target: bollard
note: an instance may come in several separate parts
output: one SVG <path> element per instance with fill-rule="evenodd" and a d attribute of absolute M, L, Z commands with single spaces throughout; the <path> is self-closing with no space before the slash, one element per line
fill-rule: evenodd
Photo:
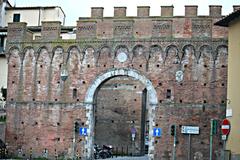
<path fill-rule="evenodd" d="M 121 156 L 123 156 L 123 145 L 121 151 Z"/>
<path fill-rule="evenodd" d="M 1 147 L 0 152 L 0 156 L 1 160 L 3 157 L 3 152 L 2 151 L 3 149 Z"/>
<path fill-rule="evenodd" d="M 32 159 L 32 148 L 30 148 L 30 160 Z"/>
<path fill-rule="evenodd" d="M 4 156 L 6 159 L 7 156 L 7 152 L 8 154 L 7 149 L 8 148 L 3 149 L 5 150 Z"/>
<path fill-rule="evenodd" d="M 114 146 L 112 149 L 112 153 L 111 158 L 114 158 L 114 148 L 115 150 Z"/>
<path fill-rule="evenodd" d="M 79 154 L 77 149 L 76 154 L 76 156 L 77 160 L 79 159 Z"/>
<path fill-rule="evenodd" d="M 43 156 L 44 158 L 48 158 L 48 150 L 45 148 L 43 152 Z"/>
<path fill-rule="evenodd" d="M 56 149 L 55 150 L 55 159 L 57 160 L 58 157 Z"/>

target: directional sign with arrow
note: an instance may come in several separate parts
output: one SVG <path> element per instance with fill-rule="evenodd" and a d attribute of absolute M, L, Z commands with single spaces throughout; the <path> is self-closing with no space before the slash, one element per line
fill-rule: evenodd
<path fill-rule="evenodd" d="M 153 136 L 158 137 L 162 136 L 161 135 L 161 128 L 154 128 L 153 131 Z"/>
<path fill-rule="evenodd" d="M 79 128 L 80 137 L 81 136 L 86 136 L 87 134 L 87 128 Z"/>

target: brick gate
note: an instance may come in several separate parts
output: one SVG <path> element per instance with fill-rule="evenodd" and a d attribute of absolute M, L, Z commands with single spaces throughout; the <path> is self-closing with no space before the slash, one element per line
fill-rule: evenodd
<path fill-rule="evenodd" d="M 33 34 L 28 29 L 26 23 L 13 23 L 8 25 L 8 42 L 7 46 L 8 66 L 8 80 L 6 140 L 10 154 L 14 156 L 27 157 L 32 153 L 34 157 L 42 157 L 47 156 L 51 158 L 58 157 L 71 158 L 77 154 L 83 159 L 89 159 L 92 154 L 92 147 L 94 132 L 93 103 L 96 90 L 105 81 L 113 77 L 123 75 L 135 78 L 148 89 L 149 105 L 150 131 L 150 141 L 149 156 L 154 159 L 170 159 L 172 154 L 173 138 L 169 131 L 172 124 L 176 124 L 178 141 L 176 148 L 176 154 L 179 160 L 185 160 L 187 156 L 185 149 L 187 145 L 187 137 L 180 132 L 182 125 L 192 125 L 200 127 L 200 134 L 192 137 L 192 158 L 196 155 L 200 155 L 204 159 L 208 159 L 209 151 L 209 142 L 210 120 L 215 119 L 220 121 L 224 116 L 226 104 L 227 64 L 227 33 L 225 29 L 213 25 L 221 16 L 221 6 L 210 6 L 210 16 L 197 16 L 197 6 L 186 6 L 185 16 L 173 16 L 173 6 L 162 6 L 162 16 L 149 17 L 149 7 L 138 7 L 138 17 L 126 17 L 126 7 L 115 7 L 114 17 L 103 17 L 103 8 L 92 8 L 92 15 L 88 18 L 80 18 L 76 27 L 76 39 L 60 39 L 61 26 L 59 22 L 46 22 L 42 23 L 41 37 L 36 37 L 33 41 Z M 74 125 L 76 121 L 90 131 L 88 137 L 78 137 L 76 147 L 74 139 Z M 220 139 L 220 131 L 214 137 L 214 158 L 218 157 L 222 147 L 222 143 Z M 152 127 L 162 128 L 162 137 L 152 138 Z M 69 73 L 67 79 L 61 79 L 61 72 Z M 176 74 L 182 72 L 180 80 L 176 79 Z"/>
<path fill-rule="evenodd" d="M 149 80 L 144 76 L 140 74 L 136 70 L 127 68 L 121 68 L 117 69 L 111 69 L 108 71 L 100 75 L 96 78 L 88 89 L 86 93 L 86 96 L 84 102 L 85 102 L 85 106 L 88 111 L 89 112 L 86 112 L 87 117 L 87 121 L 89 128 L 90 133 L 87 138 L 88 138 L 88 142 L 86 147 L 87 149 L 87 157 L 91 157 L 93 148 L 92 149 L 93 144 L 94 132 L 94 115 L 93 111 L 94 105 L 93 107 L 94 101 L 94 96 L 96 91 L 101 84 L 107 80 L 113 77 L 120 76 L 127 76 L 135 78 L 137 80 L 141 81 L 145 86 L 148 92 L 149 110 L 148 108 L 149 114 L 148 112 L 149 118 L 149 132 L 150 130 L 149 137 L 149 157 L 153 158 L 154 156 L 154 139 L 153 134 L 151 131 L 153 130 L 155 114 L 155 109 L 158 105 L 157 93 L 156 92 L 150 80 Z"/>

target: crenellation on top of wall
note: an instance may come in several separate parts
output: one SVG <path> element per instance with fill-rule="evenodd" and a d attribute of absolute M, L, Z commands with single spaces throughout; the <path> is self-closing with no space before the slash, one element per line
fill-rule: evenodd
<path fill-rule="evenodd" d="M 198 6 L 196 5 L 186 5 L 185 8 L 185 16 L 188 17 L 194 17 L 198 16 Z"/>
<path fill-rule="evenodd" d="M 61 28 L 61 22 L 59 21 L 42 21 L 41 36 L 42 39 L 47 40 L 45 39 L 49 40 L 53 40 L 58 39 L 60 38 Z"/>
<path fill-rule="evenodd" d="M 149 17 L 150 7 L 151 6 L 138 6 L 137 9 L 137 17 Z"/>
<path fill-rule="evenodd" d="M 103 16 L 104 8 L 102 7 L 92 7 L 91 10 L 91 18 L 103 18 Z"/>
<path fill-rule="evenodd" d="M 174 6 L 173 5 L 171 6 L 161 6 L 161 16 L 164 17 L 172 17 L 174 12 L 173 8 L 174 10 Z"/>
<path fill-rule="evenodd" d="M 217 28 L 213 25 L 215 21 L 222 17 L 221 12 L 222 6 L 217 5 L 213 5 L 209 6 L 209 10 L 210 14 L 205 16 L 198 16 L 198 5 L 185 5 L 185 16 L 173 16 L 174 6 L 161 6 L 161 16 L 150 16 L 150 6 L 137 6 L 137 16 L 126 16 L 127 8 L 125 7 L 114 7 L 114 17 L 104 17 L 104 7 L 92 7 L 91 17 L 80 17 L 77 22 L 76 31 L 76 40 L 89 39 L 95 39 L 118 38 L 135 38 L 139 39 L 148 38 L 218 38 L 227 37 L 227 33 L 225 29 L 221 28 Z M 54 40 L 61 39 L 60 35 L 61 33 L 61 22 L 55 21 L 46 21 L 42 23 L 41 40 Z M 19 41 L 24 39 L 26 41 L 33 40 L 31 32 L 27 31 L 25 23 L 17 23 L 12 26 L 15 26 L 15 30 L 12 29 L 10 24 L 9 30 L 10 28 L 9 41 Z M 240 8 L 240 6 L 236 4 L 235 9 Z M 40 41 L 37 37 L 35 40 Z M 16 30 L 16 26 L 19 28 Z M 25 32 L 20 32 L 20 30 Z"/>
<path fill-rule="evenodd" d="M 127 7 L 114 7 L 114 16 L 115 18 L 119 18 L 126 17 L 126 15 Z"/>
<path fill-rule="evenodd" d="M 25 22 L 15 22 L 13 23 L 8 23 L 8 33 L 7 37 L 8 41 L 20 41 L 33 40 L 33 33 L 27 29 L 27 23 Z"/>
<path fill-rule="evenodd" d="M 210 5 L 209 8 L 209 16 L 214 17 L 221 17 L 222 15 L 222 6 L 220 5 Z"/>
<path fill-rule="evenodd" d="M 233 10 L 234 12 L 238 10 L 240 10 L 240 5 L 233 5 Z"/>
<path fill-rule="evenodd" d="M 170 6 L 160 6 L 160 12 L 161 12 L 160 16 L 150 16 L 150 6 L 137 6 L 137 16 L 132 16 L 135 17 L 179 17 L 178 15 L 174 15 L 174 6 L 172 5 Z M 117 6 L 119 7 L 114 7 L 114 16 L 112 17 L 104 17 L 104 7 L 91 7 L 91 18 L 95 19 L 96 18 L 126 18 L 127 12 L 127 7 L 121 6 Z M 185 13 L 184 17 L 198 17 L 198 5 L 185 5 Z M 220 5 L 209 5 L 209 14 L 205 16 L 214 17 L 221 17 L 222 15 L 222 6 Z M 233 9 L 234 11 L 240 9 L 240 5 L 233 5 Z M 87 17 L 81 17 L 78 19 L 90 19 Z"/>
<path fill-rule="evenodd" d="M 76 39 L 94 38 L 96 38 L 97 22 L 98 21 L 88 20 L 79 20 L 78 22 L 77 20 L 76 35 Z"/>

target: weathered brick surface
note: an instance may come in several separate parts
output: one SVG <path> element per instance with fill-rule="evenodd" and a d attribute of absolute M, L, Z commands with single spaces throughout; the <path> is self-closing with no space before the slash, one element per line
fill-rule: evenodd
<path fill-rule="evenodd" d="M 197 16 L 198 6 L 191 5 L 193 6 L 189 5 L 191 6 L 187 5 L 189 6 L 185 6 L 185 16 L 187 16 L 192 17 Z"/>
<path fill-rule="evenodd" d="M 149 6 L 138 6 L 137 11 L 137 16 L 140 17 L 148 17 L 149 16 L 150 8 Z"/>
<path fill-rule="evenodd" d="M 6 141 L 9 145 L 10 152 L 17 155 L 17 149 L 22 149 L 25 155 L 29 155 L 29 149 L 32 148 L 35 157 L 41 156 L 45 148 L 49 150 L 49 156 L 53 157 L 56 151 L 58 155 L 65 154 L 71 157 L 72 151 L 73 126 L 75 121 L 79 121 L 84 127 L 89 127 L 90 123 L 87 119 L 89 111 L 84 102 L 87 90 L 100 75 L 112 69 L 126 68 L 126 72 L 133 69 L 150 80 L 157 93 L 158 107 L 154 112 L 156 116 L 154 127 L 162 127 L 163 137 L 155 139 L 153 146 L 155 159 L 171 156 L 172 138 L 169 134 L 169 126 L 175 122 L 178 126 L 178 137 L 177 154 L 180 159 L 186 159 L 186 152 L 187 138 L 180 133 L 180 125 L 198 125 L 200 129 L 200 135 L 192 137 L 192 155 L 203 155 L 204 159 L 208 159 L 209 127 L 210 119 L 214 118 L 219 120 L 223 118 L 226 100 L 227 64 L 227 31 L 212 25 L 219 17 L 209 16 L 189 17 L 117 17 L 100 19 L 96 18 L 80 18 L 77 25 L 77 40 L 61 40 L 57 41 L 46 37 L 47 44 L 43 39 L 31 41 L 16 33 L 21 43 L 15 42 L 12 38 L 8 43 L 8 50 L 9 68 L 8 79 L 7 128 Z M 100 102 L 95 104 L 97 107 L 105 105 L 109 108 L 108 112 L 103 114 L 108 119 L 113 118 L 114 109 L 123 113 L 119 115 L 119 121 L 123 116 L 127 120 L 133 118 L 131 105 L 140 106 L 140 96 L 136 99 L 136 92 L 132 94 L 126 90 L 122 92 L 115 92 L 114 87 L 104 91 L 104 84 L 102 90 L 99 86 L 99 94 L 94 98 Z M 87 151 L 85 147 L 89 142 L 87 138 L 77 137 L 77 150 L 83 159 Z M 219 132 L 215 137 L 214 154 L 222 149 Z M 180 69 L 184 74 L 183 81 L 176 82 L 176 73 Z M 68 77 L 65 82 L 60 78 L 60 74 L 63 69 L 68 70 Z M 127 56 L 126 61 L 119 62 L 119 54 L 124 52 Z M 141 108 L 135 108 L 136 119 L 140 119 Z M 135 83 L 130 80 L 127 82 L 120 78 L 119 84 Z M 105 84 L 113 84 L 119 82 L 115 80 Z M 129 108 L 116 107 L 124 104 Z M 136 82 L 140 86 L 139 91 L 145 87 Z M 119 15 L 123 16 L 123 12 L 119 10 Z M 167 91 L 172 93 L 167 98 Z M 115 97 L 122 100 L 115 102 Z M 127 129 L 122 133 L 127 134 Z M 189 13 L 194 15 L 195 11 Z M 93 137 L 95 133 L 90 133 Z"/>
<path fill-rule="evenodd" d="M 94 18 L 102 18 L 103 16 L 103 12 L 104 8 L 102 7 L 92 7 L 91 10 L 91 17 Z"/>
<path fill-rule="evenodd" d="M 210 5 L 209 8 L 209 15 L 215 17 L 221 17 L 222 13 L 221 15 L 222 10 L 222 6 L 216 5 Z"/>
<path fill-rule="evenodd" d="M 173 8 L 175 7 L 171 6 L 161 6 L 161 16 L 165 17 L 169 17 L 173 16 L 173 10 L 174 12 Z"/>
<path fill-rule="evenodd" d="M 118 77 L 110 80 L 103 84 L 98 93 L 97 104 L 95 111 L 96 117 L 96 122 L 95 135 L 96 133 L 95 142 L 100 145 L 109 144 L 113 144 L 115 148 L 118 147 L 120 153 L 123 146 L 125 154 L 128 146 L 129 153 L 133 152 L 132 146 L 131 133 L 131 127 L 136 128 L 137 134 L 136 132 L 135 149 L 135 154 L 140 154 L 141 144 L 141 126 L 142 102 L 142 93 L 145 87 L 144 85 L 137 81 L 132 78 L 124 77 Z"/>
<path fill-rule="evenodd" d="M 8 75 L 12 75 L 8 77 L 11 77 L 10 79 L 8 78 L 8 98 L 6 99 L 11 100 L 18 99 L 19 81 L 20 77 L 21 65 L 21 59 L 19 54 L 19 50 L 16 48 L 14 48 L 10 50 L 11 54 L 8 56 L 10 56 L 8 60 L 8 66 L 13 69 L 9 69 L 8 71 Z"/>
<path fill-rule="evenodd" d="M 82 125 L 86 120 L 85 115 L 86 117 L 85 109 L 79 104 L 72 104 L 74 105 L 56 103 L 46 105 L 43 103 L 25 103 L 19 104 L 13 103 L 8 105 L 7 112 L 8 113 L 6 137 L 6 141 L 8 144 L 10 155 L 18 155 L 18 149 L 22 148 L 22 154 L 18 156 L 28 157 L 30 153 L 30 148 L 33 148 L 33 157 L 39 157 L 43 156 L 44 149 L 48 149 L 49 157 L 55 156 L 55 149 L 58 156 L 70 156 L 73 145 L 73 138 L 75 133 L 76 135 L 76 141 L 80 144 L 75 148 L 81 153 L 84 148 L 82 144 L 83 142 L 81 137 L 76 134 L 74 130 L 74 123 L 77 119 Z"/>
<path fill-rule="evenodd" d="M 95 38 L 96 36 L 96 21 L 86 21 L 85 23 L 81 23 L 78 21 L 77 29 L 77 33 L 76 35 L 77 39 L 90 38 Z"/>
<path fill-rule="evenodd" d="M 128 8 L 124 7 L 114 7 L 114 17 L 118 18 L 125 17 L 126 17 L 126 9 Z"/>
<path fill-rule="evenodd" d="M 60 38 L 61 24 L 61 22 L 44 22 L 46 21 L 42 22 L 41 37 L 44 40 L 54 40 Z"/>
<path fill-rule="evenodd" d="M 34 72 L 35 64 L 36 60 L 35 59 L 34 50 L 31 48 L 28 49 L 27 48 L 24 57 L 23 69 L 23 81 L 26 83 L 23 83 L 23 95 L 26 95 L 23 98 L 24 101 L 32 101 L 33 99 L 34 81 Z"/>
<path fill-rule="evenodd" d="M 36 78 L 34 82 L 35 92 L 35 97 L 34 97 L 36 101 L 46 101 L 48 98 L 48 85 L 49 77 L 50 59 L 51 61 L 50 56 L 47 49 L 45 48 L 40 48 L 39 51 L 39 56 L 38 54 L 36 61 L 37 59 L 37 64 L 35 70 L 35 75 L 34 75 Z"/>
<path fill-rule="evenodd" d="M 23 22 L 20 22 L 16 23 L 9 23 L 8 26 L 8 37 L 7 35 L 8 41 L 21 41 L 28 40 L 28 41 L 33 39 L 33 35 L 31 31 L 27 30 L 27 23 Z"/>
<path fill-rule="evenodd" d="M 223 146 L 222 142 L 218 140 L 221 139 L 219 135 L 221 131 L 220 126 L 220 122 L 224 117 L 225 109 L 224 105 L 204 105 L 206 104 L 198 105 L 182 104 L 178 104 L 168 105 L 164 104 L 157 109 L 156 125 L 163 129 L 162 137 L 155 139 L 155 159 L 171 159 L 172 155 L 173 147 L 173 136 L 170 135 L 170 126 L 174 123 L 177 127 L 177 138 L 176 153 L 177 159 L 185 160 L 188 155 L 189 137 L 181 133 L 181 126 L 186 126 L 190 125 L 195 126 L 200 126 L 200 134 L 191 136 L 191 159 L 196 159 L 197 155 L 201 155 L 203 157 L 200 159 L 209 160 L 209 153 L 210 119 L 218 119 L 218 124 L 217 135 L 213 135 L 213 159 L 220 159 L 220 153 Z"/>

